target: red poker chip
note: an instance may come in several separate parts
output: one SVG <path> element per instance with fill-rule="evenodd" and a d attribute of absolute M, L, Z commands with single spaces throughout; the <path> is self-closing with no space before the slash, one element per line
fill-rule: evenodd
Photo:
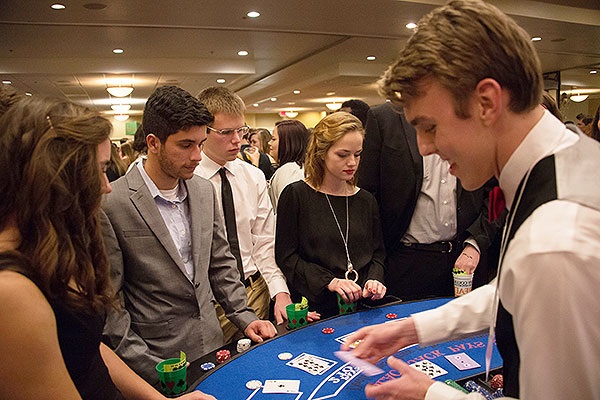
<path fill-rule="evenodd" d="M 220 350 L 216 352 L 216 358 L 217 362 L 222 363 L 230 358 L 230 351 L 225 349 L 224 350 Z"/>
<path fill-rule="evenodd" d="M 388 313 L 387 315 L 386 313 L 386 318 L 391 319 L 396 319 L 398 317 L 396 313 Z"/>
<path fill-rule="evenodd" d="M 331 327 L 327 327 L 322 329 L 322 333 L 327 334 L 331 334 L 335 332 L 335 329 Z"/>
<path fill-rule="evenodd" d="M 497 374 L 492 378 L 490 382 L 490 386 L 494 389 L 504 388 L 503 387 L 503 375 L 499 374 Z"/>

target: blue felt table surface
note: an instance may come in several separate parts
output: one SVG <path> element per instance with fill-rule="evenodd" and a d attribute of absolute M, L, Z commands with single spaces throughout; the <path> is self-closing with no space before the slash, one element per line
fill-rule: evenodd
<path fill-rule="evenodd" d="M 386 373 L 370 377 L 360 374 L 358 370 L 338 359 L 333 353 L 339 349 L 344 337 L 364 326 L 392 321 L 385 314 L 394 313 L 400 318 L 444 304 L 451 299 L 433 299 L 424 301 L 395 304 L 338 317 L 315 323 L 280 336 L 263 344 L 255 346 L 245 353 L 234 355 L 230 361 L 220 365 L 203 379 L 195 388 L 221 399 L 270 399 L 274 400 L 301 399 L 366 399 L 363 388 L 369 383 L 380 382 L 398 377 L 398 373 L 387 366 L 385 359 L 376 364 Z M 487 341 L 487 335 L 480 335 L 443 343 L 434 346 L 426 347 L 413 346 L 399 352 L 395 355 L 410 364 L 427 359 L 448 372 L 435 380 L 443 381 L 447 379 L 459 380 L 485 372 L 485 352 Z M 313 375 L 300 369 L 286 365 L 289 360 L 280 360 L 277 355 L 283 352 L 291 352 L 294 358 L 304 353 L 330 360 L 327 364 L 336 363 L 319 375 Z M 251 380 L 259 380 L 264 384 L 266 380 L 300 380 L 300 394 L 264 394 L 261 389 L 248 390 L 245 383 Z M 460 371 L 443 356 L 465 353 L 478 363 L 481 367 Z M 500 367 L 503 361 L 494 345 L 492 361 L 492 369 Z M 321 333 L 324 327 L 331 327 L 336 330 L 333 334 Z"/>

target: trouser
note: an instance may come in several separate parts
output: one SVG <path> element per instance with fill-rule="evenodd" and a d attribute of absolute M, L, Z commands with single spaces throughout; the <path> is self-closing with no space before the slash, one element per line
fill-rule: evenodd
<path fill-rule="evenodd" d="M 270 296 L 266 282 L 262 276 L 256 280 L 251 282 L 246 288 L 248 299 L 248 304 L 255 312 L 259 319 L 268 319 L 269 313 Z M 217 316 L 223 331 L 224 339 L 224 343 L 227 344 L 237 340 L 245 336 L 243 332 L 240 331 L 236 325 L 226 318 L 223 308 L 217 303 L 216 308 Z"/>

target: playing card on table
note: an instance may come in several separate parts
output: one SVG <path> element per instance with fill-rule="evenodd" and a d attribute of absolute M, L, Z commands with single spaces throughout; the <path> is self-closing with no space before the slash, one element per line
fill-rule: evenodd
<path fill-rule="evenodd" d="M 300 382 L 299 380 L 266 380 L 263 389 L 263 393 L 299 393 Z"/>
<path fill-rule="evenodd" d="M 447 371 L 435 364 L 430 361 L 426 360 L 422 360 L 412 364 L 410 366 L 426 374 L 431 378 L 433 378 L 447 374 Z"/>
<path fill-rule="evenodd" d="M 333 360 L 329 360 L 324 358 L 306 353 L 302 353 L 294 359 L 289 361 L 286 365 L 296 368 L 300 369 L 313 375 L 320 375 L 330 369 L 334 365 L 338 363 Z"/>
<path fill-rule="evenodd" d="M 480 364 L 475 361 L 469 356 L 465 353 L 458 353 L 454 354 L 445 356 L 450 362 L 460 370 L 465 370 L 472 369 L 480 367 Z"/>

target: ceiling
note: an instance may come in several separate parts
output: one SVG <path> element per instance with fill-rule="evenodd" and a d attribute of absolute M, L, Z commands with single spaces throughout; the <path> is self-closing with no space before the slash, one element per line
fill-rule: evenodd
<path fill-rule="evenodd" d="M 131 115 L 141 114 L 145 101 L 156 87 L 167 84 L 179 85 L 195 95 L 208 86 L 218 85 L 216 79 L 225 79 L 225 85 L 239 94 L 253 113 L 278 113 L 284 110 L 307 111 L 324 111 L 327 102 L 359 98 L 374 106 L 384 101 L 377 94 L 374 83 L 395 57 L 412 32 L 404 26 L 445 2 L 441 1 L 351 0 L 185 0 L 169 1 L 147 0 L 57 0 L 67 7 L 62 10 L 51 10 L 52 0 L 0 0 L 0 79 L 9 81 L 17 90 L 35 95 L 58 96 L 91 106 L 107 114 L 114 114 L 110 103 L 131 103 Z M 491 2 L 509 14 L 533 36 L 541 36 L 542 40 L 535 43 L 545 72 L 560 71 L 563 89 L 589 90 L 591 98 L 600 97 L 600 73 L 590 75 L 590 70 L 600 70 L 600 0 L 505 0 Z M 134 87 L 133 93 L 121 101 L 109 95 L 105 89 L 114 78 L 125 79 Z M 259 18 L 250 18 L 245 15 L 252 10 L 261 12 Z M 113 54 L 115 48 L 124 49 L 123 54 Z M 238 56 L 240 50 L 248 51 L 248 56 Z M 366 56 L 375 56 L 377 60 L 367 61 Z"/>

